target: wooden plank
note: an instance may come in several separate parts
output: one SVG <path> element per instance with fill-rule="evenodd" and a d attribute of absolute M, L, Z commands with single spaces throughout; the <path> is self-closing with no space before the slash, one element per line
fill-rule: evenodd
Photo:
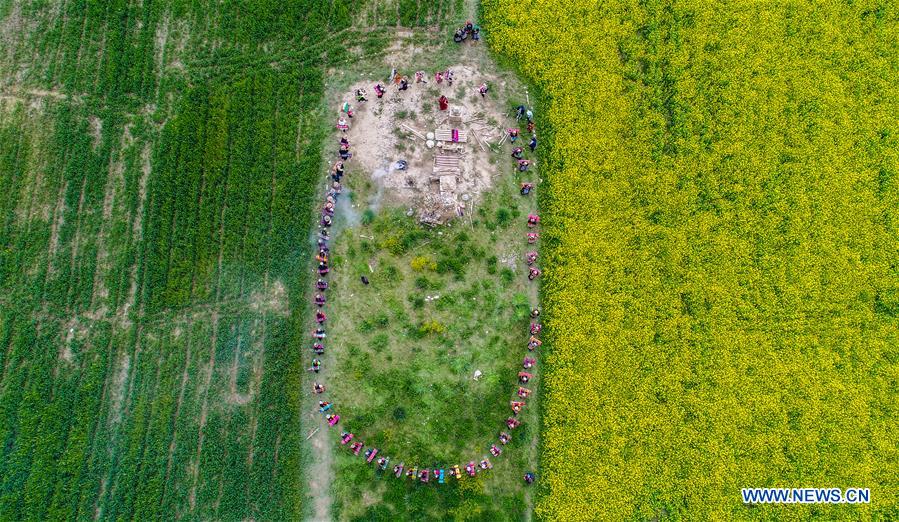
<path fill-rule="evenodd" d="M 405 124 L 401 124 L 400 126 L 416 136 L 420 139 L 425 140 L 425 136 L 421 133 Z"/>
<path fill-rule="evenodd" d="M 477 132 L 472 133 L 479 145 L 482 151 L 486 152 L 486 149 L 484 144 Z"/>
<path fill-rule="evenodd" d="M 439 165 L 458 166 L 460 157 L 454 156 L 440 155 L 435 157 L 435 164 Z"/>

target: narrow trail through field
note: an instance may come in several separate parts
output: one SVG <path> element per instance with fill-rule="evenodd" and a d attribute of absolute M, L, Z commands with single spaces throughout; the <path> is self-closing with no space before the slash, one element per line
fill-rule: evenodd
<path fill-rule="evenodd" d="M 310 494 L 313 498 L 313 521 L 324 521 L 332 519 L 330 513 L 333 500 L 330 491 L 333 474 L 333 446 L 328 443 L 327 431 L 317 428 L 313 428 L 317 430 L 309 441 L 312 451 L 312 464 L 306 469 L 309 480 Z M 313 425 L 321 422 L 314 409 L 315 405 L 305 409 L 309 418 L 308 425 Z"/>

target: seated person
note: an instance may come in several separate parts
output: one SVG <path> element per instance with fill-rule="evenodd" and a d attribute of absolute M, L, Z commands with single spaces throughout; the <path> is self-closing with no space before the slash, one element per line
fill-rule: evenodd
<path fill-rule="evenodd" d="M 366 459 L 368 463 L 371 463 L 373 459 L 374 459 L 378 452 L 379 451 L 375 448 L 371 448 L 366 454 Z"/>

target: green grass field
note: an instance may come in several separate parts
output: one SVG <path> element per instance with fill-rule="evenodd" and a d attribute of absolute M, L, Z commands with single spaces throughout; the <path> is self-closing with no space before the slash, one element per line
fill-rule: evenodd
<path fill-rule="evenodd" d="M 379 26 L 436 24 L 460 9 L 460 2 L 371 2 L 352 7 L 348 1 L 283 3 L 263 0 L 231 5 L 209 2 L 115 0 L 111 2 L 14 0 L 0 4 L 0 365 L 0 517 L 4 519 L 116 518 L 287 519 L 302 514 L 301 444 L 297 428 L 300 404 L 299 310 L 307 285 L 308 233 L 325 123 L 320 114 L 324 66 L 378 55 L 388 42 Z"/>
<path fill-rule="evenodd" d="M 343 448 L 337 459 L 335 512 L 344 520 L 360 520 L 450 516 L 456 519 L 516 520 L 524 517 L 527 509 L 520 477 L 525 469 L 533 469 L 538 419 L 535 401 L 521 414 L 523 425 L 515 430 L 502 429 L 517 387 L 515 379 L 525 353 L 530 306 L 537 301 L 537 285 L 526 280 L 524 268 L 524 220 L 536 201 L 519 197 L 515 178 L 510 173 L 481 204 L 474 215 L 447 228 L 422 229 L 399 208 L 364 213 L 372 193 L 372 184 L 351 174 L 348 183 L 365 223 L 343 232 L 334 245 L 335 274 L 329 294 L 329 313 L 335 317 L 328 330 L 335 338 L 330 394 L 345 421 L 343 427 L 391 458 L 394 465 L 402 461 L 408 466 L 445 467 L 483 458 L 501 430 L 515 435 L 489 475 L 471 483 L 449 480 L 449 486 L 435 489 L 375 472 Z M 477 382 L 472 379 L 475 369 L 484 373 Z M 362 274 L 370 279 L 369 287 L 359 282 Z"/>

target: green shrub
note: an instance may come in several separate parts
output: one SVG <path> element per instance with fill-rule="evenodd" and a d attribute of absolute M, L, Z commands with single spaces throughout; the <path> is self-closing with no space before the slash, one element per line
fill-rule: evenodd
<path fill-rule="evenodd" d="M 497 256 L 491 256 L 485 259 L 486 265 L 486 269 L 488 273 L 492 275 L 497 273 L 497 268 L 498 260 Z"/>
<path fill-rule="evenodd" d="M 410 267 L 415 271 L 420 272 L 426 270 L 432 270 L 432 271 L 437 269 L 437 264 L 434 260 L 427 256 L 414 256 L 410 262 Z"/>
<path fill-rule="evenodd" d="M 390 339 L 388 334 L 384 333 L 379 333 L 372 338 L 369 345 L 375 353 L 381 353 L 389 344 Z"/>
<path fill-rule="evenodd" d="M 500 275 L 502 281 L 505 287 L 510 286 L 514 281 L 515 277 L 515 273 L 510 268 L 506 267 L 501 270 Z"/>
<path fill-rule="evenodd" d="M 447 330 L 444 324 L 438 321 L 434 320 L 424 321 L 419 327 L 419 331 L 426 336 L 438 335 L 443 333 Z"/>
<path fill-rule="evenodd" d="M 381 329 L 385 328 L 389 325 L 390 321 L 388 315 L 383 312 L 373 317 L 373 322 L 376 327 Z"/>
<path fill-rule="evenodd" d="M 384 280 L 388 282 L 397 282 L 402 279 L 401 274 L 397 267 L 391 264 L 384 263 L 381 267 L 381 273 Z"/>
<path fill-rule="evenodd" d="M 496 211 L 496 223 L 501 227 L 507 227 L 510 223 L 512 219 L 512 214 L 510 210 L 504 207 L 500 208 Z"/>

